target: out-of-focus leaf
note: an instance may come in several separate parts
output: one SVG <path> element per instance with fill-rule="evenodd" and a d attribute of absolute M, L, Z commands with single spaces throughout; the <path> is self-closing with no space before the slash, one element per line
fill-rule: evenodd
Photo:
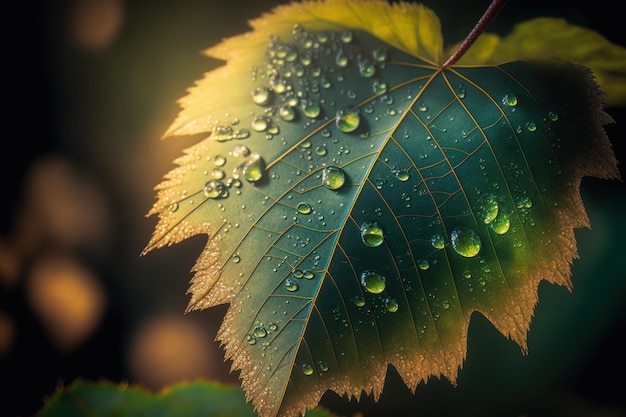
<path fill-rule="evenodd" d="M 227 63 L 200 80 L 181 101 L 182 110 L 165 136 L 206 133 L 207 137 L 187 150 L 157 189 L 158 199 L 149 214 L 160 217 L 145 253 L 199 234 L 208 234 L 208 242 L 193 269 L 188 311 L 230 303 L 218 336 L 240 377 L 247 397 L 262 416 L 295 416 L 315 406 L 326 390 L 357 397 L 364 391 L 380 397 L 389 363 L 395 367 L 411 390 L 434 375 L 454 382 L 465 357 L 469 318 L 476 310 L 488 318 L 499 331 L 526 349 L 526 339 L 541 280 L 571 288 L 570 264 L 577 255 L 574 228 L 589 226 L 578 188 L 582 177 L 616 178 L 616 161 L 602 126 L 611 120 L 603 109 L 603 96 L 587 66 L 552 60 L 441 68 L 440 33 L 424 33 L 419 25 L 438 31 L 437 17 L 419 5 L 378 1 L 329 0 L 287 4 L 252 22 L 254 31 L 226 40 L 206 53 Z M 420 40 L 407 45 L 406 38 Z"/>
<path fill-rule="evenodd" d="M 176 385 L 159 393 L 152 393 L 138 387 L 101 382 L 84 382 L 78 381 L 65 388 L 59 388 L 36 416 L 41 417 L 143 417 L 257 417 L 252 405 L 246 402 L 244 394 L 239 387 L 199 381 Z M 317 408 L 307 413 L 305 417 L 333 417 L 333 415 L 324 410 Z"/>
<path fill-rule="evenodd" d="M 590 68 L 603 91 L 607 94 L 606 104 L 611 106 L 626 105 L 626 48 L 611 42 L 600 34 L 590 29 L 571 24 L 562 18 L 541 17 L 515 24 L 511 33 L 503 37 L 490 33 L 483 33 L 462 58 L 458 61 L 458 65 L 495 65 L 518 60 L 537 60 L 546 61 L 555 60 L 576 62 Z M 457 44 L 447 49 L 452 52 L 456 49 Z"/>

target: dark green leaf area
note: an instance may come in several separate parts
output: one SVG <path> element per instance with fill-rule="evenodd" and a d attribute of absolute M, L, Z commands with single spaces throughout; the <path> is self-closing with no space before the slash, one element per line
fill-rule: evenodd
<path fill-rule="evenodd" d="M 597 114 L 587 74 L 578 66 L 514 63 L 492 67 L 443 69 L 386 46 L 363 32 L 344 38 L 336 32 L 313 33 L 301 28 L 289 39 L 270 39 L 264 62 L 252 71 L 250 100 L 216 117 L 222 125 L 189 153 L 198 157 L 185 175 L 194 177 L 172 187 L 172 195 L 180 196 L 170 211 L 170 222 L 209 223 L 211 241 L 219 242 L 219 281 L 205 283 L 203 306 L 231 302 L 220 336 L 228 355 L 241 370 L 246 389 L 267 404 L 282 396 L 284 406 L 297 408 L 303 394 L 320 397 L 327 388 L 353 392 L 363 387 L 382 386 L 386 365 L 393 363 L 410 386 L 433 374 L 454 377 L 464 357 L 468 320 L 473 311 L 481 311 L 502 331 L 522 344 L 536 297 L 536 283 L 554 273 L 566 276 L 574 245 L 570 226 L 581 224 L 577 201 L 579 180 L 590 164 L 580 159 L 595 158 L 596 124 L 584 119 L 586 114 Z"/>
<path fill-rule="evenodd" d="M 82 417 L 86 416 L 97 417 L 134 417 L 141 416 L 160 417 L 201 417 L 257 417 L 252 405 L 246 402 L 244 394 L 239 387 L 208 382 L 198 381 L 177 385 L 161 393 L 152 393 L 137 387 L 107 383 L 75 382 L 69 386 L 56 392 L 38 414 L 38 417 Z M 321 409 L 313 409 L 306 414 L 307 417 L 331 417 L 332 415 Z"/>

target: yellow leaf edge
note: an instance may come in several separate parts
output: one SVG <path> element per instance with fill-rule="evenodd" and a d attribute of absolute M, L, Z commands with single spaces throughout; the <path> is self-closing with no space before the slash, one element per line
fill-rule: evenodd
<path fill-rule="evenodd" d="M 384 43 L 436 65 L 442 64 L 444 46 L 440 20 L 434 11 L 419 3 L 396 2 L 392 4 L 385 0 L 305 0 L 281 5 L 255 19 L 249 21 L 252 30 L 243 34 L 227 38 L 202 53 L 208 57 L 225 61 L 225 65 L 207 73 L 188 91 L 188 95 L 177 101 L 182 110 L 164 134 L 163 138 L 211 132 L 218 122 L 212 113 L 222 107 L 221 95 L 212 93 L 216 88 L 221 91 L 229 91 L 230 102 L 249 100 L 253 86 L 246 83 L 236 85 L 229 81 L 234 78 L 250 80 L 250 69 L 260 61 L 271 36 L 282 38 L 290 35 L 296 23 L 312 31 L 335 30 L 361 30 L 376 36 Z"/>
<path fill-rule="evenodd" d="M 549 61 L 554 60 L 569 61 L 584 65 L 591 69 L 597 82 L 606 94 L 605 106 L 626 106 L 626 48 L 612 42 L 594 30 L 570 23 L 565 18 L 553 17 L 537 17 L 514 24 L 510 33 L 505 36 L 484 32 L 459 60 L 457 65 L 497 65 L 517 60 L 530 61 Z M 453 53 L 459 44 L 446 47 L 448 53 Z"/>

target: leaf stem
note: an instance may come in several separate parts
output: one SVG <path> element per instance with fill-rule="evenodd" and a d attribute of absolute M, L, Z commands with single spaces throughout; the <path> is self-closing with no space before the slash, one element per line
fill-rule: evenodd
<path fill-rule="evenodd" d="M 454 54 L 449 57 L 447 61 L 443 64 L 442 68 L 449 67 L 458 61 L 486 28 L 495 18 L 505 4 L 507 0 L 492 0 L 491 3 L 475 26 L 466 37 Z"/>

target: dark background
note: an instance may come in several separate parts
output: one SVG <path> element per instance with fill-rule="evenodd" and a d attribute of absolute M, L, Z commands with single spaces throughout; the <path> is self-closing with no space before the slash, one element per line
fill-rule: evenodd
<path fill-rule="evenodd" d="M 0 219 L 0 336 L 5 338 L 0 346 L 1 416 L 32 417 L 56 388 L 78 379 L 138 383 L 156 391 L 171 382 L 199 377 L 238 383 L 214 338 L 225 308 L 184 314 L 190 270 L 205 242 L 199 237 L 140 257 L 157 219 L 144 217 L 156 198 L 153 188 L 173 166 L 172 161 L 197 138 L 159 139 L 179 111 L 176 101 L 207 71 L 219 64 L 199 53 L 224 38 L 250 30 L 246 22 L 283 1 L 98 1 L 61 0 L 32 2 L 9 6 L 5 14 L 4 61 L 5 107 L 2 176 L 4 188 Z M 475 316 L 470 327 L 467 361 L 460 373 L 457 387 L 435 378 L 411 395 L 393 371 L 379 403 L 366 396 L 359 404 L 329 392 L 321 403 L 338 414 L 437 416 L 617 416 L 624 407 L 626 296 L 626 188 L 623 181 L 585 178 L 581 191 L 593 228 L 577 231 L 580 258 L 572 265 L 574 292 L 543 283 L 539 289 L 539 302 L 528 339 L 529 355 L 523 355 L 518 346 L 497 332 L 483 317 Z M 60 344 L 38 308 L 31 284 L 42 260 L 69 259 L 95 276 L 96 300 L 104 300 L 102 310 L 94 309 L 95 324 L 72 344 Z M 626 46 L 622 13 L 608 0 L 572 5 L 569 1 L 510 1 L 489 29 L 505 35 L 513 23 L 541 15 L 559 16 L 597 31 L 613 42 Z M 440 16 L 447 42 L 460 41 L 479 18 L 489 1 L 423 1 Z M 68 222 L 78 228 L 75 234 L 65 238 L 46 224 L 47 212 L 32 201 L 48 203 L 57 196 L 94 217 Z M 616 122 L 605 127 L 619 160 L 625 161 L 626 112 L 624 106 L 606 109 Z M 76 195 L 49 187 L 60 165 L 77 184 L 69 187 Z M 197 363 L 162 375 L 168 363 L 189 357 Z M 81 30 L 77 23 L 89 21 L 89 16 L 96 16 L 88 28 L 102 25 L 102 30 Z M 85 4 L 100 5 L 96 13 L 85 13 Z M 154 353 L 149 348 L 173 347 Z M 137 351 L 145 363 L 138 366 Z M 95 194 L 95 204 L 85 202 Z"/>

